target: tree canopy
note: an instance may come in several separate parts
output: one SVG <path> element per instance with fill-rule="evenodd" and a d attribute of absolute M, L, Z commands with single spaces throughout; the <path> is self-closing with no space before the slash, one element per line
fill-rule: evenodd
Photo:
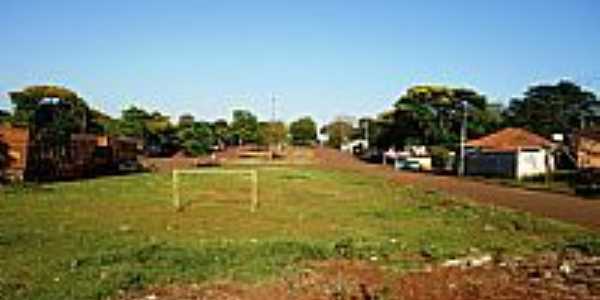
<path fill-rule="evenodd" d="M 327 125 L 322 128 L 320 131 L 328 136 L 327 145 L 333 148 L 339 148 L 352 137 L 354 133 L 354 129 L 352 125 L 348 122 L 340 119 L 338 119 Z"/>
<path fill-rule="evenodd" d="M 195 122 L 190 125 L 188 125 L 181 127 L 177 134 L 182 146 L 186 153 L 190 155 L 195 156 L 206 154 L 210 152 L 212 147 L 215 143 L 215 139 L 211 128 L 209 124 L 205 122 Z"/>
<path fill-rule="evenodd" d="M 373 130 L 378 135 L 373 138 L 379 147 L 400 146 L 411 144 L 434 145 L 452 145 L 458 142 L 464 110 L 466 105 L 469 120 L 468 127 L 469 136 L 480 136 L 498 127 L 500 122 L 498 116 L 488 109 L 489 107 L 486 97 L 470 89 L 430 85 L 423 85 L 410 88 L 396 102 L 393 109 L 380 115 L 378 119 L 373 125 Z"/>
<path fill-rule="evenodd" d="M 310 117 L 306 116 L 294 121 L 290 124 L 290 133 L 292 141 L 295 145 L 307 145 L 311 144 L 315 142 L 317 137 L 317 125 L 315 121 Z"/>
<path fill-rule="evenodd" d="M 256 116 L 249 111 L 245 110 L 235 110 L 233 113 L 233 121 L 231 125 L 231 130 L 234 137 L 239 144 L 252 143 L 257 142 L 258 138 L 258 121 Z"/>
<path fill-rule="evenodd" d="M 545 84 L 532 86 L 524 93 L 523 97 L 512 99 L 508 108 L 505 112 L 506 123 L 508 126 L 521 127 L 544 136 L 548 137 L 555 133 L 561 133 L 566 134 L 570 133 L 575 129 L 580 128 L 585 114 L 585 107 L 599 101 L 592 92 L 586 91 L 576 84 L 568 81 L 561 81 L 556 84 L 547 85 Z"/>
<path fill-rule="evenodd" d="M 74 92 L 64 87 L 52 86 L 30 86 L 21 91 L 10 92 L 9 96 L 14 107 L 14 113 L 12 121 L 18 125 L 28 126 L 33 131 L 54 126 L 59 126 L 64 131 L 81 133 L 86 131 L 88 118 L 89 109 L 85 101 Z"/>
<path fill-rule="evenodd" d="M 181 115 L 179 118 L 177 126 L 181 128 L 186 127 L 192 126 L 195 122 L 195 117 L 191 114 L 188 113 Z"/>
<path fill-rule="evenodd" d="M 259 125 L 258 144 L 270 146 L 275 145 L 280 145 L 284 143 L 287 137 L 288 133 L 286 126 L 283 122 L 279 122 L 260 122 Z"/>
<path fill-rule="evenodd" d="M 3 110 L 0 109 L 0 124 L 4 122 L 8 122 L 11 116 L 10 112 Z"/>
<path fill-rule="evenodd" d="M 212 127 L 216 143 L 221 146 L 229 145 L 234 144 L 232 131 L 227 121 L 223 119 L 219 119 L 213 122 Z"/>
<path fill-rule="evenodd" d="M 177 128 L 171 124 L 169 116 L 164 115 L 157 111 L 149 112 L 142 108 L 134 106 L 131 106 L 122 111 L 120 118 L 113 121 L 107 132 L 113 135 L 133 137 L 143 140 L 146 153 L 153 156 L 171 155 L 179 148 L 179 141 L 177 137 Z"/>

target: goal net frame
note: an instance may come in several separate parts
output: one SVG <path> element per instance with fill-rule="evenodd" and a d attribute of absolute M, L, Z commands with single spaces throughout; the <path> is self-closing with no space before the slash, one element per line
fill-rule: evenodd
<path fill-rule="evenodd" d="M 251 179 L 251 188 L 250 197 L 251 201 L 250 206 L 250 212 L 254 212 L 257 210 L 259 202 L 258 193 L 258 170 L 210 170 L 190 169 L 182 170 L 176 169 L 172 171 L 172 198 L 173 204 L 178 212 L 182 211 L 183 207 L 179 190 L 180 184 L 180 175 L 187 175 L 199 174 L 210 175 L 220 174 L 231 175 L 248 175 Z"/>

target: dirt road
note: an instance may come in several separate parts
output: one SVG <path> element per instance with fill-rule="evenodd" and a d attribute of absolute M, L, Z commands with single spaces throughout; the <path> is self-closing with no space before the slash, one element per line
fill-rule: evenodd
<path fill-rule="evenodd" d="M 398 172 L 386 166 L 366 164 L 350 155 L 334 150 L 319 148 L 316 155 L 322 165 L 335 168 L 378 174 L 385 176 L 402 183 L 415 185 L 423 188 L 447 192 L 454 195 L 466 197 L 479 202 L 506 207 L 531 213 L 537 215 L 574 223 L 590 228 L 600 230 L 600 200 L 588 200 L 573 196 L 514 188 L 462 179 L 456 177 L 407 172 Z"/>

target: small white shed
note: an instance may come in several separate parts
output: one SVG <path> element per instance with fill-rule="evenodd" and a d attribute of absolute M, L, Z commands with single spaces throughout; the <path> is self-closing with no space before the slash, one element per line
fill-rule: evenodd
<path fill-rule="evenodd" d="M 369 142 L 365 139 L 355 139 L 357 140 L 352 140 L 348 142 L 344 143 L 340 146 L 340 150 L 343 152 L 355 153 L 355 152 L 360 150 L 363 151 L 369 148 Z"/>

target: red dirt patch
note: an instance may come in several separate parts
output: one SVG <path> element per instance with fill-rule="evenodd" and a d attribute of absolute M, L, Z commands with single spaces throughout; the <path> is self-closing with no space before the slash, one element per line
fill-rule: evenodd
<path fill-rule="evenodd" d="M 250 285 L 231 282 L 225 282 L 202 285 L 156 287 L 121 298 L 127 300 L 164 299 L 168 300 L 227 299 L 243 299 L 256 300 L 260 299 L 337 300 L 364 300 L 387 299 L 435 300 L 506 299 L 522 300 L 533 299 L 576 299 L 593 300 L 600 299 L 600 257 L 588 257 L 575 252 L 548 253 L 526 260 L 508 260 L 472 268 L 450 267 L 435 267 L 422 271 L 403 274 L 393 273 L 370 263 L 355 261 L 329 261 L 308 264 L 304 270 L 268 283 L 257 285 Z"/>

